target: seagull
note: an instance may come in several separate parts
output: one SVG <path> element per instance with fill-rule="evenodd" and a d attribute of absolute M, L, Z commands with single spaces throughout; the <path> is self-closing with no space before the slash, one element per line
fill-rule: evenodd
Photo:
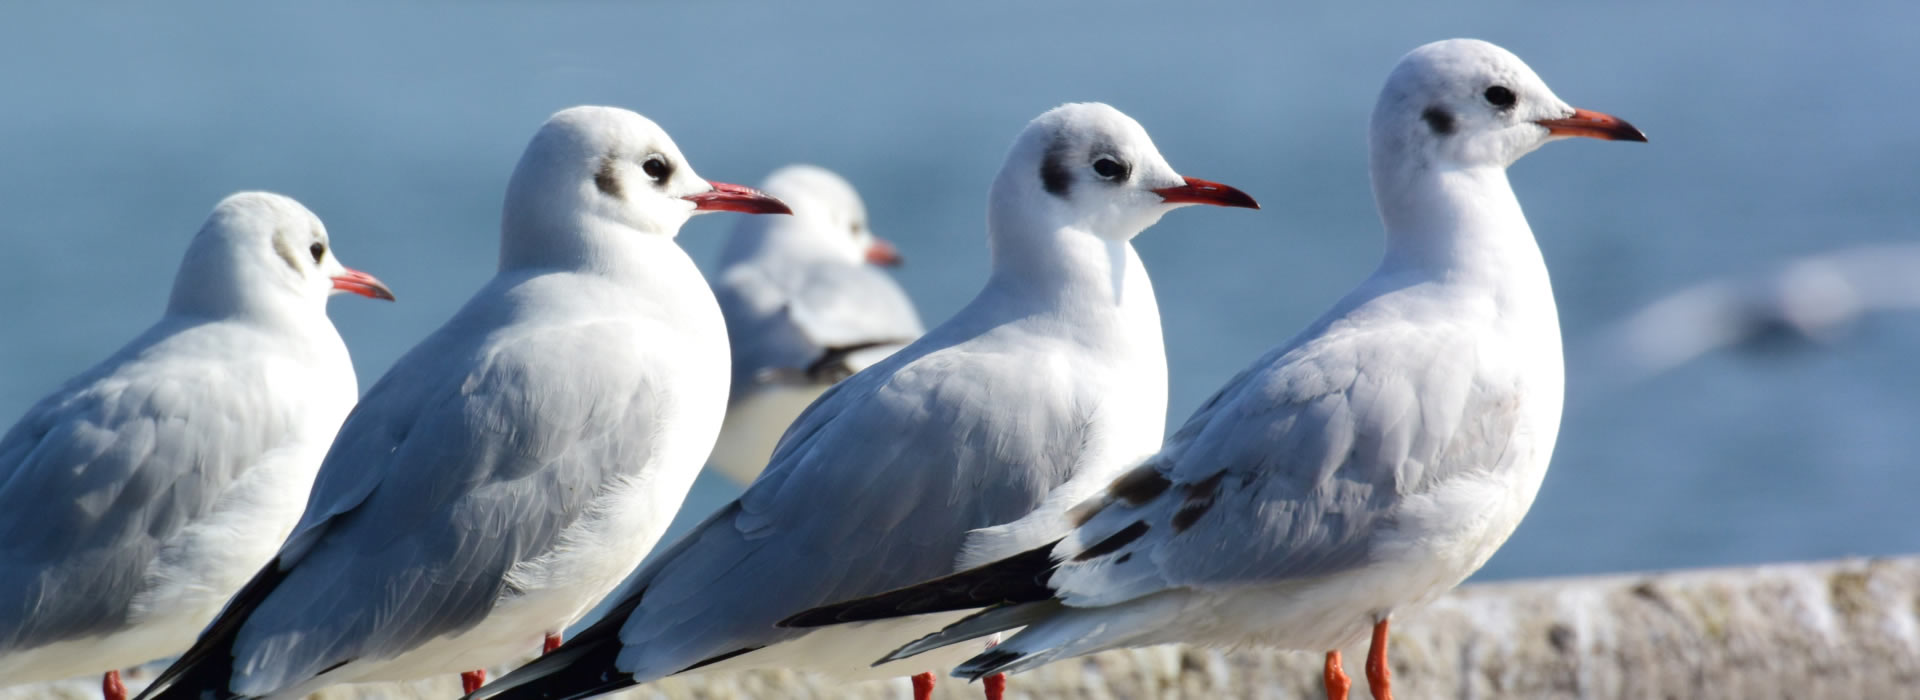
<path fill-rule="evenodd" d="M 1448 40 L 1416 48 L 1392 71 L 1371 119 L 1372 188 L 1387 232 L 1386 254 L 1374 273 L 1310 326 L 1242 371 L 1198 410 L 1160 451 L 1067 513 L 1075 526 L 1052 543 L 936 580 L 870 598 L 811 610 L 783 621 L 797 628 L 977 608 L 987 609 L 880 659 L 888 663 L 957 642 L 1024 626 L 1023 630 L 959 666 L 954 675 L 975 679 L 1107 649 L 1179 642 L 1224 646 L 1258 645 L 1326 652 L 1324 681 L 1329 698 L 1345 698 L 1349 685 L 1337 649 L 1372 634 L 1366 674 L 1375 699 L 1391 697 L 1385 645 L 1391 613 L 1431 601 L 1476 571 L 1517 528 L 1545 474 L 1562 411 L 1563 373 L 1559 327 L 1545 263 L 1507 179 L 1506 167 L 1544 143 L 1569 136 L 1644 142 L 1644 135 L 1621 119 L 1567 106 L 1515 55 L 1481 40 Z"/>
<path fill-rule="evenodd" d="M 119 669 L 181 652 L 291 532 L 328 444 L 357 398 L 358 387 L 346 346 L 325 313 L 328 296 L 343 291 L 391 301 L 394 296 L 378 279 L 340 264 L 321 220 L 294 199 L 266 192 L 241 192 L 221 200 L 189 245 L 161 320 L 111 356 L 38 402 L 0 438 L 0 685 L 45 681 L 104 671 L 103 692 L 109 700 L 125 700 Z"/>
<path fill-rule="evenodd" d="M 631 589 L 604 617 L 565 645 L 482 689 L 474 698 L 581 698 L 681 673 L 774 667 L 823 672 L 852 681 L 898 677 L 936 665 L 920 662 L 869 669 L 876 655 L 941 625 L 917 621 L 819 633 L 777 629 L 774 623 L 807 607 L 878 592 L 953 571 L 969 530 L 1013 521 L 1040 505 L 1051 489 L 1079 472 L 1119 472 L 1156 448 L 1165 422 L 1166 368 L 1155 294 L 1130 241 L 1171 209 L 1193 204 L 1257 208 L 1253 199 L 1235 189 L 1175 173 L 1138 123 L 1107 104 L 1083 103 L 1063 105 L 1036 118 L 1019 134 L 990 190 L 987 227 L 992 274 L 981 292 L 956 315 L 905 348 L 834 386 L 803 413 L 781 441 L 767 469 L 746 491 L 636 573 Z M 933 676 L 914 677 L 915 698 L 930 698 Z"/>
<path fill-rule="evenodd" d="M 808 165 L 791 165 L 773 172 L 760 187 L 795 210 L 792 217 L 741 217 L 722 254 L 721 269 L 713 284 L 732 344 L 733 375 L 727 413 L 709 465 L 740 484 L 750 483 L 767 463 L 780 436 L 802 410 L 835 383 L 885 357 L 924 333 L 923 326 L 908 296 L 892 278 L 874 266 L 896 266 L 902 261 L 895 246 L 871 232 L 864 203 L 850 183 L 828 170 Z"/>
<path fill-rule="evenodd" d="M 673 240 L 682 224 L 698 211 L 787 212 L 783 204 L 754 190 L 700 179 L 665 132 L 644 117 L 620 108 L 576 107 L 556 113 L 536 132 L 509 181 L 503 213 L 499 271 L 460 311 L 395 364 L 347 419 L 322 465 L 306 509 L 293 533 L 183 656 L 157 678 L 141 698 L 296 697 L 341 682 L 414 679 L 502 663 L 555 636 L 616 586 L 651 548 L 679 506 L 719 431 L 728 379 L 725 327 L 701 274 Z M 462 679 L 471 691 L 485 676 L 468 671 Z"/>
<path fill-rule="evenodd" d="M 1594 343 L 1601 361 L 1619 369 L 1615 376 L 1631 380 L 1645 379 L 1680 366 L 1710 352 L 1725 349 L 1758 350 L 1783 345 L 1821 346 L 1841 342 L 1866 313 L 1920 310 L 1920 244 L 1883 244 L 1844 249 L 1788 261 L 1772 272 L 1746 279 L 1718 279 L 1695 285 L 1654 302 L 1601 330 Z"/>

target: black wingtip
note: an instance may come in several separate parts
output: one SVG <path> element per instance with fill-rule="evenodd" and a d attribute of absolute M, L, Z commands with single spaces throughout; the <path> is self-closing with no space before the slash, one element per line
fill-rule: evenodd
<path fill-rule="evenodd" d="M 639 603 L 645 588 L 635 591 L 592 625 L 558 647 L 465 696 L 461 700 L 554 700 L 592 697 L 635 685 L 632 676 L 616 669 L 615 665 L 622 646 L 617 632 Z"/>
<path fill-rule="evenodd" d="M 1024 657 L 1025 653 L 1004 649 L 990 649 L 969 659 L 953 671 L 953 675 L 971 681 L 977 681 L 992 674 Z"/>
<path fill-rule="evenodd" d="M 1032 602 L 1053 598 L 1053 590 L 1045 583 L 1056 564 L 1050 554 L 1058 540 L 1004 559 L 950 575 L 871 596 L 818 607 L 798 613 L 777 623 L 779 627 L 814 627 L 985 607 L 993 605 Z"/>

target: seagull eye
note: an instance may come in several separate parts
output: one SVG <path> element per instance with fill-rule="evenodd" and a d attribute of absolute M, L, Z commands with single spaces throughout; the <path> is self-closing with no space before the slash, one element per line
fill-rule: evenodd
<path fill-rule="evenodd" d="M 309 251 L 313 259 L 316 264 L 321 262 L 324 256 L 326 249 L 324 243 L 316 242 L 310 245 Z"/>
<path fill-rule="evenodd" d="M 654 156 L 648 158 L 642 165 L 643 172 L 656 183 L 663 182 L 672 174 L 672 167 L 661 156 Z"/>
<path fill-rule="evenodd" d="M 1093 162 L 1093 170 L 1100 177 L 1107 180 L 1117 181 L 1126 179 L 1129 173 L 1129 169 L 1127 165 L 1113 158 L 1107 157 L 1102 157 Z"/>
<path fill-rule="evenodd" d="M 1509 89 L 1503 86 L 1495 85 L 1486 89 L 1484 96 L 1489 103 L 1498 108 L 1504 109 L 1512 107 L 1516 101 L 1516 95 Z"/>

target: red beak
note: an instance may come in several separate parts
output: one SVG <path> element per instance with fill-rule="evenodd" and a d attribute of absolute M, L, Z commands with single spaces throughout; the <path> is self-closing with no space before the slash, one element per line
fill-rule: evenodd
<path fill-rule="evenodd" d="M 876 237 L 866 251 L 866 259 L 868 263 L 884 267 L 895 267 L 903 264 L 903 258 L 896 247 L 890 242 Z"/>
<path fill-rule="evenodd" d="M 333 289 L 352 293 L 371 298 L 393 301 L 395 297 L 388 287 L 376 278 L 369 274 L 348 268 L 342 274 L 332 277 Z"/>
<path fill-rule="evenodd" d="M 1641 131 L 1624 120 L 1602 113 L 1576 108 L 1570 118 L 1542 120 L 1535 122 L 1548 129 L 1552 135 L 1567 137 L 1581 137 L 1639 142 L 1646 142 L 1647 138 Z"/>
<path fill-rule="evenodd" d="M 1178 204 L 1203 204 L 1207 205 L 1259 209 L 1257 202 L 1247 194 L 1227 185 L 1195 178 L 1185 177 L 1185 185 L 1152 190 L 1157 194 L 1161 195 L 1166 202 Z"/>
<path fill-rule="evenodd" d="M 731 211 L 752 214 L 792 214 L 791 208 L 776 198 L 748 187 L 720 182 L 710 182 L 712 189 L 707 192 L 687 196 L 683 198 L 694 203 L 697 211 Z"/>

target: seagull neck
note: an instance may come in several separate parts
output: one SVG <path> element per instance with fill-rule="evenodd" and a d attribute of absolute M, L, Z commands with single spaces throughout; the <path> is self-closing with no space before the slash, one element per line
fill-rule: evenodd
<path fill-rule="evenodd" d="M 648 271 L 648 260 L 661 256 L 663 247 L 679 252 L 673 237 L 638 230 L 603 219 L 585 217 L 566 226 L 537 229 L 522 227 L 517 231 L 503 232 L 498 270 L 503 273 L 518 270 L 562 270 L 597 273 L 609 277 L 645 277 Z"/>
<path fill-rule="evenodd" d="M 1386 264 L 1390 267 L 1423 269 L 1438 279 L 1467 281 L 1513 279 L 1515 274 L 1537 269 L 1544 276 L 1544 262 L 1503 167 L 1427 168 L 1395 178 L 1375 177 L 1375 197 L 1387 234 Z"/>
<path fill-rule="evenodd" d="M 1152 291 L 1137 257 L 1129 242 L 1109 240 L 1074 226 L 1043 226 L 1017 230 L 1001 224 L 989 235 L 992 269 L 990 284 L 1015 297 L 1027 298 L 1056 307 L 1088 306 L 1118 308 L 1141 303 L 1153 304 Z"/>

